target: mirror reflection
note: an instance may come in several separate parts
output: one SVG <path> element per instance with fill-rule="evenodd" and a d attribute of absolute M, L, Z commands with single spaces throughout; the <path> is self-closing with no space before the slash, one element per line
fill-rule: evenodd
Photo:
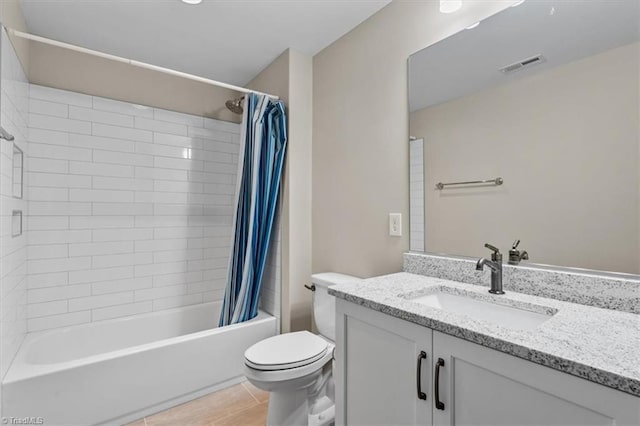
<path fill-rule="evenodd" d="M 512 248 L 512 263 L 539 263 L 638 274 L 640 270 L 640 131 L 639 84 L 640 40 L 639 1 L 525 1 L 412 55 L 409 60 L 410 143 L 411 245 L 412 250 L 478 257 L 487 255 L 484 243 L 496 245 L 507 259 Z"/>

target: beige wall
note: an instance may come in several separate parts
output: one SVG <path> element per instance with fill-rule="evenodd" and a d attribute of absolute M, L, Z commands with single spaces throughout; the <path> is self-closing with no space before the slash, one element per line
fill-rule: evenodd
<path fill-rule="evenodd" d="M 402 255 L 408 248 L 408 136 L 407 59 L 410 54 L 451 34 L 507 6 L 514 2 L 486 1 L 465 2 L 461 12 L 448 15 L 439 13 L 437 1 L 400 1 L 396 0 L 314 57 L 313 70 L 313 272 L 336 271 L 365 277 L 399 271 L 402 265 Z M 388 232 L 388 213 L 399 212 L 403 214 L 403 237 L 389 237 Z"/>
<path fill-rule="evenodd" d="M 289 68 L 290 60 L 290 50 L 286 50 L 265 68 L 251 81 L 247 84 L 247 88 L 255 90 L 262 91 L 279 96 L 284 102 L 287 107 L 289 102 L 289 90 L 290 72 Z"/>
<path fill-rule="evenodd" d="M 310 283 L 312 268 L 312 105 L 313 67 L 311 57 L 292 50 L 290 54 L 289 146 L 285 186 L 285 197 L 288 201 L 288 226 L 283 233 L 283 251 L 287 253 L 288 259 L 284 264 L 288 268 L 290 319 L 290 331 L 310 329 L 312 321 L 311 293 L 303 287 Z"/>
<path fill-rule="evenodd" d="M 311 329 L 311 294 L 303 287 L 310 282 L 311 268 L 311 143 L 312 97 L 312 61 L 310 57 L 293 50 L 287 50 L 248 84 L 250 88 L 278 95 L 287 103 L 288 119 L 288 149 L 282 198 L 282 214 L 281 221 L 282 243 L 281 251 L 282 265 L 281 312 L 281 328 L 283 332 Z"/>
<path fill-rule="evenodd" d="M 638 227 L 640 208 L 638 168 L 640 110 L 638 93 L 640 44 L 633 44 L 564 65 L 456 100 L 415 112 L 411 116 L 410 133 L 425 140 L 425 227 L 427 251 L 476 256 L 488 254 L 482 245 L 487 241 L 507 252 L 514 239 L 522 239 L 521 247 L 529 252 L 531 262 L 633 273 L 640 273 Z M 497 177 L 504 177 L 505 184 L 499 187 L 434 190 L 438 181 L 462 181 Z"/>
<path fill-rule="evenodd" d="M 31 83 L 102 97 L 228 121 L 239 122 L 242 116 L 230 112 L 225 106 L 225 101 L 242 95 L 239 92 L 146 69 L 76 51 L 37 42 L 30 42 L 29 53 L 30 66 L 28 76 Z"/>

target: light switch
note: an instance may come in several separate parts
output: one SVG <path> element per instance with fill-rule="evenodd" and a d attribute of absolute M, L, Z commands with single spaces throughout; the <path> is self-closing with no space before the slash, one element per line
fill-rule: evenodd
<path fill-rule="evenodd" d="M 402 217 L 401 213 L 389 213 L 389 236 L 402 236 Z"/>

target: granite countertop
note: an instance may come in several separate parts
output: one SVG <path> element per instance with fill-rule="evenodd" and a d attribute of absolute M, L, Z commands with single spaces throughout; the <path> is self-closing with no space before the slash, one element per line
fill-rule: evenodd
<path fill-rule="evenodd" d="M 469 341 L 607 386 L 640 397 L 640 315 L 583 305 L 509 291 L 504 295 L 489 295 L 486 287 L 408 273 L 398 273 L 330 287 L 329 293 L 341 299 Z M 461 294 L 485 301 L 553 315 L 534 329 L 529 331 L 512 329 L 490 322 L 425 306 L 409 299 L 438 290 L 452 294 Z"/>

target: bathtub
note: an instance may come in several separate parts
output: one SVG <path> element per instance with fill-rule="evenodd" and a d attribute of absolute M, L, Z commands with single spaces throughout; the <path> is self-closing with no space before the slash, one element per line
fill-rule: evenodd
<path fill-rule="evenodd" d="M 220 302 L 212 302 L 198 305 L 28 334 L 2 383 L 2 416 L 15 418 L 36 417 L 42 418 L 45 425 L 121 424 L 173 406 L 242 380 L 243 353 L 251 345 L 276 333 L 276 319 L 263 312 L 249 322 L 217 328 Z"/>

